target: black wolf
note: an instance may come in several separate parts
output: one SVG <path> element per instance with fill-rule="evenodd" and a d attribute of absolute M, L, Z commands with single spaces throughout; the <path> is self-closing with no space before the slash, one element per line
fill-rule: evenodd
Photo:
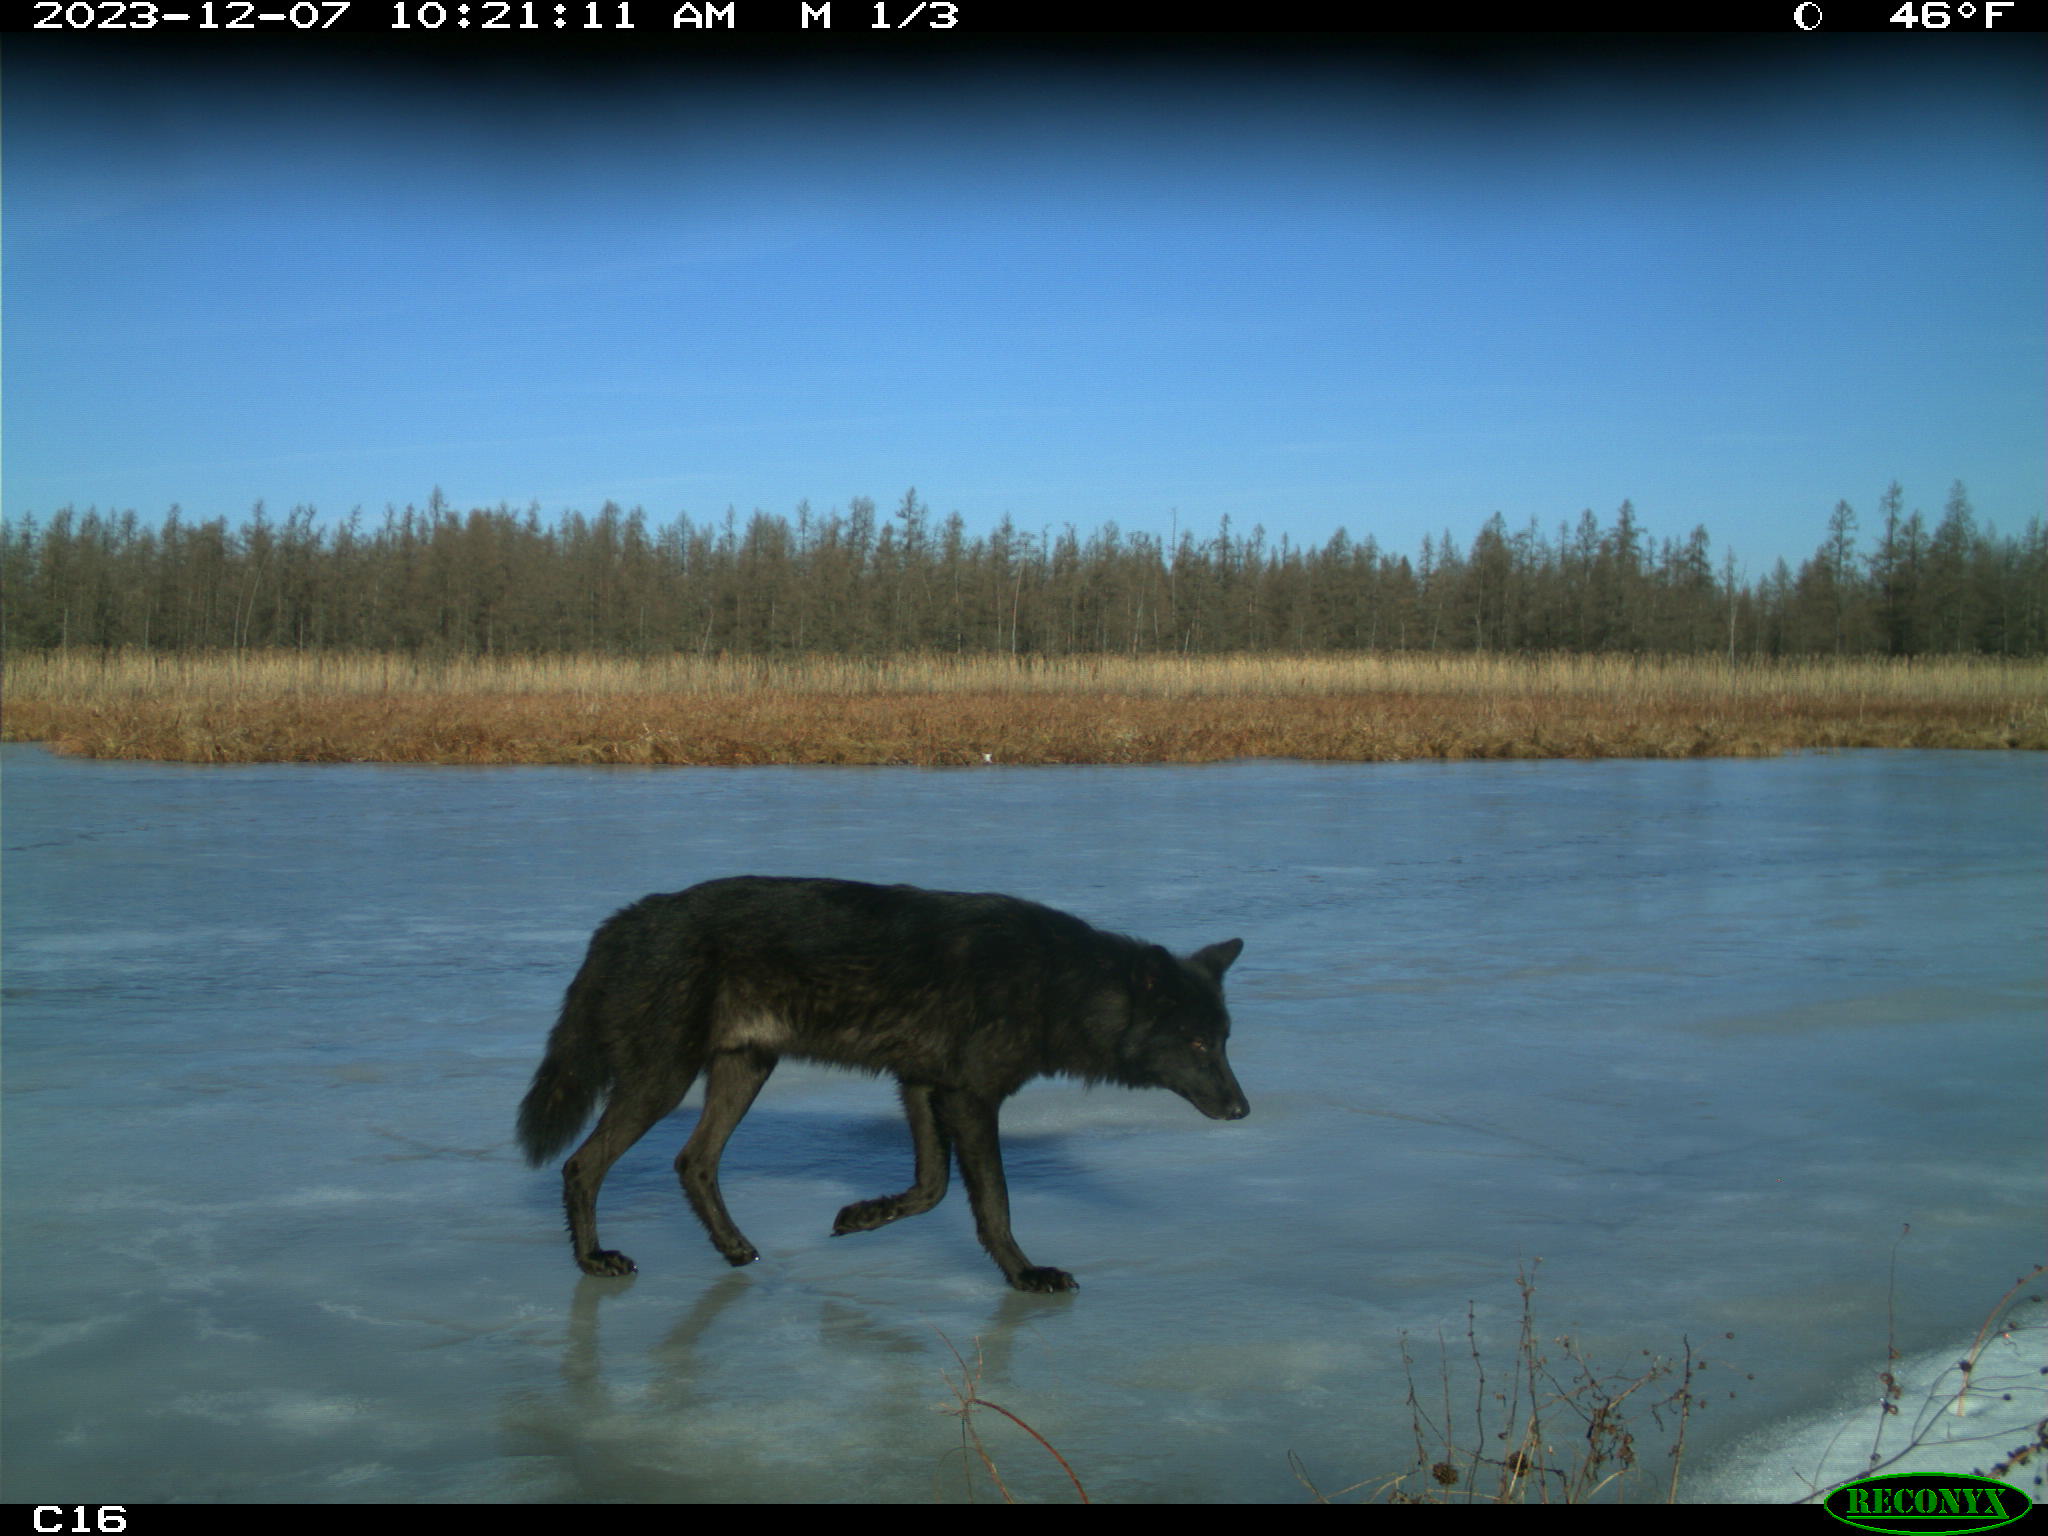
<path fill-rule="evenodd" d="M 1031 1264 L 1012 1236 L 998 1134 L 999 1105 L 1031 1078 L 1049 1074 L 1175 1091 L 1212 1119 L 1242 1119 L 1249 1107 L 1225 1057 L 1229 1023 L 1220 980 L 1243 946 L 1232 938 L 1183 958 L 1019 898 L 820 879 L 736 877 L 642 899 L 600 925 L 565 1001 L 519 1116 L 519 1137 L 530 1163 L 545 1161 L 571 1142 L 601 1095 L 606 1105 L 595 1129 L 564 1165 L 565 1202 L 574 1257 L 587 1274 L 616 1277 L 636 1269 L 624 1254 L 597 1246 L 595 1199 L 614 1160 L 679 1103 L 700 1071 L 707 1076 L 703 1111 L 675 1163 L 685 1194 L 721 1254 L 736 1267 L 759 1257 L 726 1211 L 716 1177 L 723 1146 L 783 1055 L 896 1076 L 915 1151 L 915 1181 L 905 1193 L 849 1204 L 835 1219 L 834 1235 L 866 1231 L 933 1208 L 947 1191 L 950 1153 L 957 1153 L 981 1241 L 1013 1287 L 1031 1292 L 1075 1289 L 1072 1275 Z"/>

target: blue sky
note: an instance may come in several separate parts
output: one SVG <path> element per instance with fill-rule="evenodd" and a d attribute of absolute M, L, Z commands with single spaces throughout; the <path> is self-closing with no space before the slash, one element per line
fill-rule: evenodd
<path fill-rule="evenodd" d="M 324 47 L 123 52 L 98 41 L 11 35 L 4 56 L 4 511 L 11 517 L 74 505 L 207 517 L 312 503 L 325 519 L 444 494 L 456 505 L 643 506 L 654 521 L 898 501 L 906 486 L 980 533 L 1007 513 L 1021 528 L 1250 529 L 1318 545 L 1340 526 L 1407 554 L 1447 527 L 1463 544 L 1492 512 L 1546 529 L 1630 498 L 1652 536 L 1680 538 L 1700 523 L 1754 575 L 1812 552 L 1841 497 L 1870 525 L 1893 477 L 1931 520 L 1961 478 L 1981 519 L 2016 534 L 2047 500 L 2043 85 L 2039 39 L 1953 34 L 1682 45 L 1432 51 L 1398 43 L 1184 50 L 989 46 L 961 57 L 660 52 L 632 61 Z"/>

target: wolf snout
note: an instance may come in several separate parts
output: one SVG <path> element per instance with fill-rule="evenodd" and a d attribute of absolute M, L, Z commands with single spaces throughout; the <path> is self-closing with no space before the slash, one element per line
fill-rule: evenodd
<path fill-rule="evenodd" d="M 1198 1092 L 1182 1090 L 1180 1094 L 1207 1118 L 1235 1121 L 1244 1118 L 1250 1113 L 1248 1102 L 1242 1092 L 1233 1085 L 1228 1090 L 1220 1092 L 1208 1090 Z"/>

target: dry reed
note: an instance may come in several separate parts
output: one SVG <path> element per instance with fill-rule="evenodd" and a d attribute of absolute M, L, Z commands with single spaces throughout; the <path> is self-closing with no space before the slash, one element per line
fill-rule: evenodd
<path fill-rule="evenodd" d="M 70 650 L 6 656 L 0 734 L 80 755 L 199 761 L 373 761 L 467 763 L 905 764 L 1198 762 L 1257 756 L 1362 761 L 1425 758 L 1765 755 L 1807 747 L 2048 748 L 2048 663 L 1972 659 L 1739 661 L 1704 658 L 1372 654 L 1017 658 L 998 656 L 613 658 L 587 655 L 427 659 L 390 654 L 259 652 L 166 655 Z"/>

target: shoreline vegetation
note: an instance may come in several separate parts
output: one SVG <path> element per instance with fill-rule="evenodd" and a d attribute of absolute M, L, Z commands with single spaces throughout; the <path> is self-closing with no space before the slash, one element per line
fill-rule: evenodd
<path fill-rule="evenodd" d="M 1795 750 L 1872 747 L 2048 750 L 2048 662 L 2034 659 L 1859 657 L 1783 660 L 1561 654 L 1413 653 L 1150 655 L 907 654 L 888 658 L 566 654 L 432 659 L 392 652 L 258 650 L 166 653 L 73 648 L 7 652 L 0 740 L 44 742 L 61 754 L 190 762 L 380 762 L 429 764 L 910 765 L 1196 763 L 1263 757 L 1334 761 L 1433 759 L 1764 756 Z"/>

